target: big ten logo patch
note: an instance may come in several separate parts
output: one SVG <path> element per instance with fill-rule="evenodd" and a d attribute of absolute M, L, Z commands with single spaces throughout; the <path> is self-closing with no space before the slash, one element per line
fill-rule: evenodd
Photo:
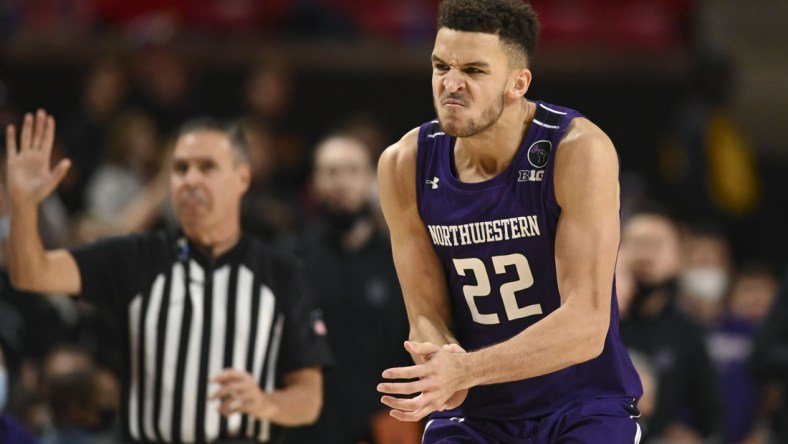
<path fill-rule="evenodd" d="M 542 182 L 544 174 L 544 170 L 519 170 L 518 178 L 518 182 Z"/>

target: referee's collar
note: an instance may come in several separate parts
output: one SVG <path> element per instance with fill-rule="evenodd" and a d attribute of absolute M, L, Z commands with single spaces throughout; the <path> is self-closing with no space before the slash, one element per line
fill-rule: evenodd
<path fill-rule="evenodd" d="M 175 233 L 176 244 L 175 249 L 179 261 L 194 260 L 204 268 L 217 268 L 229 263 L 237 262 L 241 257 L 249 240 L 247 234 L 242 231 L 238 240 L 231 248 L 216 258 L 211 256 L 204 250 L 187 237 L 181 229 L 177 229 Z"/>

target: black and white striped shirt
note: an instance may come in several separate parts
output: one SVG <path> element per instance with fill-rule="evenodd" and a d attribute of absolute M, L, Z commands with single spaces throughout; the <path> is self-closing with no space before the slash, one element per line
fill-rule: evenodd
<path fill-rule="evenodd" d="M 217 387 L 209 387 L 208 380 L 224 368 L 234 368 L 249 371 L 264 390 L 271 391 L 282 386 L 284 373 L 298 369 L 325 365 L 331 361 L 322 328 L 315 328 L 313 304 L 307 293 L 300 268 L 291 260 L 251 237 L 244 235 L 235 247 L 215 260 L 202 254 L 178 233 L 159 232 L 108 239 L 72 250 L 81 272 L 83 296 L 98 306 L 115 314 L 125 332 L 125 355 L 122 416 L 127 438 L 138 442 L 206 442 L 220 439 L 245 438 L 253 442 L 277 442 L 281 434 L 280 428 L 266 421 L 239 414 L 223 417 L 218 412 L 216 403 L 206 400 Z"/>

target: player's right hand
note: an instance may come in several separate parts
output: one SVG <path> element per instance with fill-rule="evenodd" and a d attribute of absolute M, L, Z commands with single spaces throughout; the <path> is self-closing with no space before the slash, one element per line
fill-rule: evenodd
<path fill-rule="evenodd" d="M 7 190 L 11 208 L 17 208 L 22 205 L 37 205 L 45 199 L 58 185 L 64 178 L 70 166 L 70 162 L 67 158 L 62 160 L 52 169 L 50 165 L 52 148 L 54 143 L 55 125 L 54 119 L 43 110 L 39 109 L 34 116 L 29 113 L 25 115 L 18 145 L 16 138 L 16 130 L 13 125 L 9 125 L 6 130 L 7 172 Z"/>
<path fill-rule="evenodd" d="M 446 402 L 441 408 L 441 410 L 448 410 L 453 409 L 459 407 L 463 403 L 466 398 L 468 394 L 468 389 L 464 389 L 456 392 Z M 458 344 L 452 343 L 441 346 L 441 348 L 447 351 L 455 353 L 463 353 L 467 352 Z"/>

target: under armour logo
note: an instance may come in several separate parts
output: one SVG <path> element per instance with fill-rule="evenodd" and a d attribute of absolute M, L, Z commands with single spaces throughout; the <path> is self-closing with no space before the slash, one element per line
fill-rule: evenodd
<path fill-rule="evenodd" d="M 434 177 L 433 180 L 426 180 L 426 183 L 432 185 L 432 189 L 437 189 L 438 187 L 439 178 L 438 177 Z"/>

